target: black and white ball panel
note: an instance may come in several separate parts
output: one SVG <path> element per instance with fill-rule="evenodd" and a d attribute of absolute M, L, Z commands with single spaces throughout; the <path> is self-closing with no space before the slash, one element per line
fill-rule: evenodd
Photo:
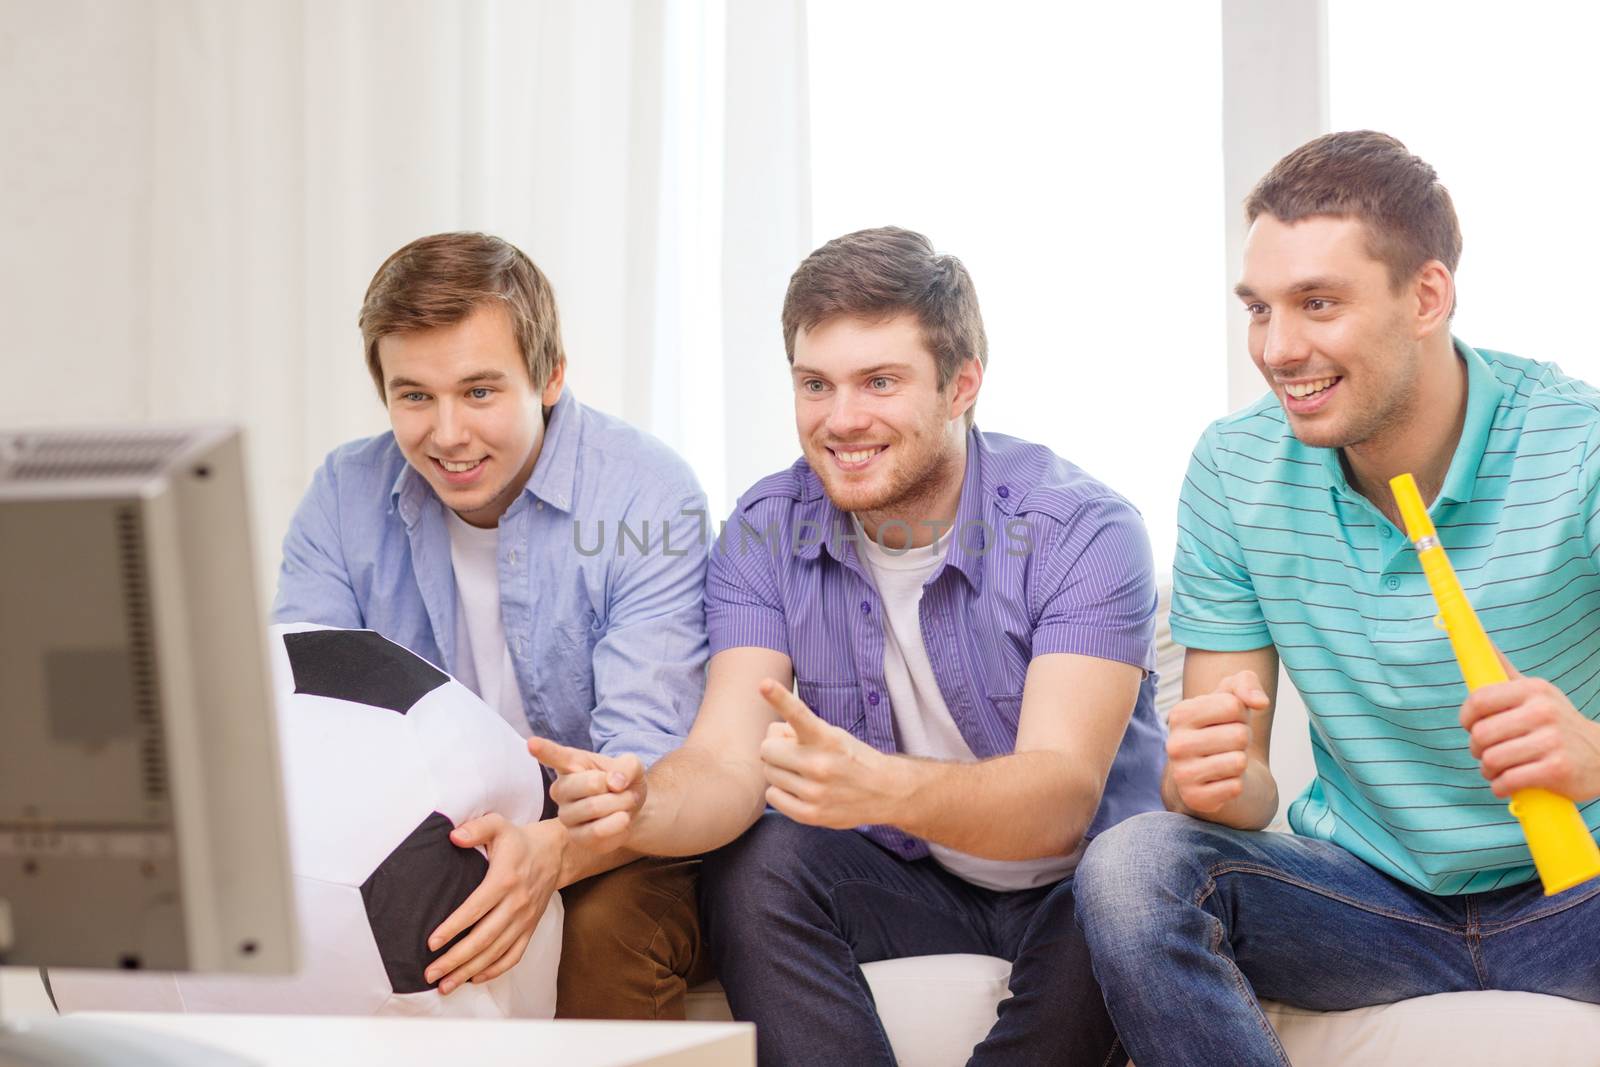
<path fill-rule="evenodd" d="M 423 978 L 427 966 L 467 934 L 465 930 L 435 952 L 427 947 L 428 936 L 468 898 L 486 875 L 489 863 L 478 851 L 456 847 L 449 839 L 454 824 L 442 814 L 431 813 L 385 859 L 360 887 L 369 924 L 392 990 L 401 994 L 422 992 L 434 987 Z"/>
<path fill-rule="evenodd" d="M 296 692 L 334 698 L 405 714 L 422 696 L 449 681 L 450 677 L 410 651 L 372 631 L 327 629 L 286 633 L 283 637 Z"/>

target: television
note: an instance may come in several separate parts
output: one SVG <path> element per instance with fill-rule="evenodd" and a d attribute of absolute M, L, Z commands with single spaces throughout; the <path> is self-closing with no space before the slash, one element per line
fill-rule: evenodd
<path fill-rule="evenodd" d="M 0 964 L 285 975 L 296 967 L 294 906 L 266 637 L 251 536 L 241 435 L 235 428 L 136 428 L 0 431 L 0 914 L 8 918 L 9 944 L 0 944 Z"/>

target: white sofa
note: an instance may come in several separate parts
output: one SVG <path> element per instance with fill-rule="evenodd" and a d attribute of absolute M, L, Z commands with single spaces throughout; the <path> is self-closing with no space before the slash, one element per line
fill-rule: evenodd
<path fill-rule="evenodd" d="M 1506 1067 L 1523 1063 L 1561 1067 L 1600 1064 L 1600 1008 L 1536 993 L 1466 992 L 1438 995 L 1345 1012 L 1319 1013 L 1272 1003 L 1265 1010 L 1296 1067 L 1369 1067 L 1447 1064 L 1451 1067 Z M 1009 963 L 991 956 L 945 955 L 907 958 L 868 964 L 863 967 L 897 1058 L 902 1067 L 959 1067 L 993 1023 L 998 1002 L 1005 997 Z M 731 1019 L 722 991 L 713 984 L 690 992 L 688 1009 L 691 1020 L 712 1021 Z"/>
<path fill-rule="evenodd" d="M 1447 1064 L 1451 1067 L 1506 1067 L 1511 1064 L 1538 1064 L 1559 1067 L 1600 1064 L 1600 1007 L 1533 993 L 1466 992 L 1439 995 L 1349 1011 L 1324 1013 L 1268 1003 L 1265 1010 L 1296 1067 L 1372 1067 Z M 998 1003 L 1008 995 L 1009 962 L 983 955 L 939 955 L 882 961 L 862 966 L 901 1067 L 954 1067 L 963 1063 L 994 1022 Z M 1183 649 L 1170 642 L 1164 594 L 1158 628 L 1158 666 L 1162 679 L 1157 703 L 1163 716 L 1180 697 Z M 720 986 L 712 983 L 689 992 L 688 1012 L 690 1020 L 711 1021 L 732 1019 Z"/>

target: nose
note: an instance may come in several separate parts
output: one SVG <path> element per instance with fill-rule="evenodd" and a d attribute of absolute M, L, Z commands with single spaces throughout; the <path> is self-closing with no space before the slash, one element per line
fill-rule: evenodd
<path fill-rule="evenodd" d="M 433 435 L 436 445 L 442 450 L 450 450 L 464 446 L 471 440 L 465 413 L 455 404 L 448 399 L 439 402 Z"/>
<path fill-rule="evenodd" d="M 1309 353 L 1304 334 L 1295 324 L 1291 315 L 1274 315 L 1263 325 L 1264 335 L 1262 339 L 1261 361 L 1264 368 L 1276 372 L 1284 371 L 1306 361 Z"/>
<path fill-rule="evenodd" d="M 830 436 L 839 439 L 846 439 L 865 430 L 871 423 L 871 415 L 856 395 L 855 390 L 848 388 L 839 388 L 837 392 L 826 422 L 826 427 Z"/>

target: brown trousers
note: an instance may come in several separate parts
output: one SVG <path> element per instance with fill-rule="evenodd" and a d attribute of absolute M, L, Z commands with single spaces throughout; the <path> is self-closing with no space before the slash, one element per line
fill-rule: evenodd
<path fill-rule="evenodd" d="M 562 951 L 558 974 L 556 1018 L 683 1020 L 687 989 L 712 977 L 701 940 L 697 896 L 700 860 L 647 857 L 563 889 L 565 913 Z"/>

